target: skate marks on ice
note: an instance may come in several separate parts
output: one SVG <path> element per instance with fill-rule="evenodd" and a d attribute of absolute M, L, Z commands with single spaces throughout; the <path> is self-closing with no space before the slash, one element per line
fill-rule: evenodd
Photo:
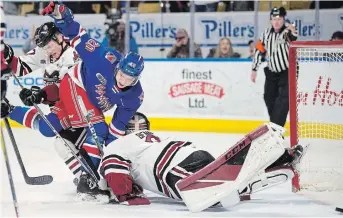
<path fill-rule="evenodd" d="M 73 178 L 63 164 L 54 150 L 52 138 L 45 138 L 41 136 L 37 132 L 27 129 L 13 129 L 20 150 L 28 170 L 32 175 L 47 174 L 51 174 L 54 178 L 54 182 L 48 185 L 42 186 L 31 186 L 26 184 L 22 176 L 12 147 L 9 146 L 9 139 L 5 138 L 12 168 L 18 199 L 20 212 L 23 217 L 129 217 L 138 216 L 142 217 L 187 217 L 262 217 L 299 216 L 315 217 L 313 216 L 339 216 L 332 206 L 321 205 L 308 199 L 303 196 L 292 193 L 290 184 L 286 184 L 254 195 L 252 201 L 246 201 L 229 210 L 218 207 L 210 208 L 200 213 L 191 214 L 182 202 L 162 197 L 152 193 L 146 193 L 152 203 L 151 205 L 131 206 L 108 204 L 101 202 L 92 202 L 82 201 L 76 195 L 76 188 L 72 181 Z M 219 147 L 211 153 L 216 157 L 242 137 L 238 135 L 233 135 L 201 133 L 162 133 L 165 134 L 179 136 L 181 140 L 190 140 L 197 144 L 204 149 L 208 148 Z M 0 217 L 15 217 L 8 180 L 3 158 L 0 158 L 0 168 L 1 172 L 0 185 Z"/>

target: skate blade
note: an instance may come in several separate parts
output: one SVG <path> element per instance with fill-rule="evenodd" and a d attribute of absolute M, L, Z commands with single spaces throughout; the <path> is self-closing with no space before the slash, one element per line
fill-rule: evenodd
<path fill-rule="evenodd" d="M 102 203 L 107 204 L 109 201 L 109 197 L 105 195 L 93 195 L 85 193 L 77 193 L 76 198 L 75 196 L 75 201 L 80 202 L 87 202 Z"/>

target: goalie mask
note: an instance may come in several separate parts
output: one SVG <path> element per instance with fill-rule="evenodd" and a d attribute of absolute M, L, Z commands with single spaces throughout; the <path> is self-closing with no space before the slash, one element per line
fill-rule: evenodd
<path fill-rule="evenodd" d="M 150 130 L 150 123 L 147 117 L 143 114 L 139 112 L 136 112 L 134 116 L 130 119 L 127 125 L 126 124 L 125 135 L 131 134 L 130 133 L 142 130 Z"/>

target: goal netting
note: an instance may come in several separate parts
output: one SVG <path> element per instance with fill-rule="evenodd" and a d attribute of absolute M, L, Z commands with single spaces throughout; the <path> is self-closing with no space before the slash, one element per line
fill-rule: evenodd
<path fill-rule="evenodd" d="M 295 190 L 304 189 L 319 191 L 332 191 L 343 190 L 343 42 L 324 41 L 300 42 L 291 43 L 289 55 L 290 120 L 291 145 L 300 144 L 310 144 L 308 151 L 301 163 L 299 169 L 299 175 L 293 179 L 293 187 Z"/>

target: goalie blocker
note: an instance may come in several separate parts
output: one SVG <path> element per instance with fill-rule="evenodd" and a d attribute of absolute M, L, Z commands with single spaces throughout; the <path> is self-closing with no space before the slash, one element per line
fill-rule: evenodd
<path fill-rule="evenodd" d="M 195 143 L 177 140 L 170 137 L 164 139 L 149 131 L 145 130 L 132 133 L 116 140 L 104 148 L 104 154 L 101 165 L 102 175 L 106 180 L 113 193 L 121 203 L 130 205 L 145 204 L 149 203 L 148 199 L 141 195 L 141 192 L 137 192 L 137 186 L 155 193 L 174 199 L 183 199 L 190 211 L 199 212 L 219 202 L 224 207 L 232 206 L 240 201 L 240 197 L 245 196 L 275 185 L 280 184 L 292 178 L 294 174 L 292 165 L 298 153 L 297 150 L 301 150 L 301 146 L 296 147 L 294 151 L 283 148 L 283 138 L 284 128 L 271 123 L 260 127 L 246 136 L 227 151 L 216 159 L 207 151 L 197 149 Z M 137 126 L 140 126 L 145 119 L 137 119 Z M 148 129 L 149 125 L 144 125 Z"/>

